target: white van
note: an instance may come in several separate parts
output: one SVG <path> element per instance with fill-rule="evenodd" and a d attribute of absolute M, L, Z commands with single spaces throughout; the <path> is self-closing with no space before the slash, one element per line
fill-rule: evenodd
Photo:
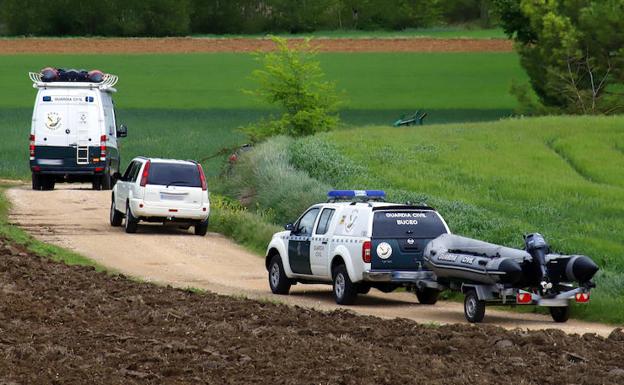
<path fill-rule="evenodd" d="M 114 183 L 113 175 L 119 172 L 120 159 L 117 138 L 127 136 L 127 129 L 122 125 L 117 128 L 112 94 L 117 91 L 113 87 L 117 81 L 116 76 L 96 71 L 84 71 L 47 68 L 38 73 L 29 73 L 34 88 L 38 89 L 33 112 L 30 139 L 30 165 L 32 173 L 32 188 L 36 190 L 52 190 L 56 182 L 91 182 L 94 189 L 110 189 Z"/>

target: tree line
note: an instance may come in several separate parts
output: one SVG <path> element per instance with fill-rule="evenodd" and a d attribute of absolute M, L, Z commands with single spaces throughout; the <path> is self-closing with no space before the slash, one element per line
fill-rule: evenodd
<path fill-rule="evenodd" d="M 82 0 L 59 0 L 52 2 L 45 0 L 0 0 L 0 22 L 6 35 L 149 36 L 174 36 L 194 34 L 219 34 L 296 33 L 326 30 L 399 30 L 462 23 L 469 23 L 488 26 L 491 21 L 490 0 L 101 0 L 95 3 Z"/>

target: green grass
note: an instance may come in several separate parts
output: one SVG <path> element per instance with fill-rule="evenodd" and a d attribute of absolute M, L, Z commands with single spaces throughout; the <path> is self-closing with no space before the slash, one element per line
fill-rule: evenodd
<path fill-rule="evenodd" d="M 610 117 L 549 117 L 533 119 L 512 119 L 491 123 L 455 124 L 402 128 L 376 126 L 342 130 L 293 141 L 290 145 L 290 161 L 297 169 L 318 180 L 318 184 L 327 183 L 336 188 L 385 189 L 391 201 L 426 202 L 435 206 L 447 220 L 452 232 L 514 247 L 522 247 L 522 234 L 536 231 L 544 234 L 556 252 L 586 254 L 593 258 L 602 269 L 597 278 L 598 285 L 588 306 L 574 306 L 574 317 L 613 323 L 624 323 L 624 188 L 621 175 L 624 153 L 616 149 L 624 143 L 624 116 Z M 325 199 L 320 192 L 310 198 L 310 190 L 300 191 L 302 183 L 291 183 L 289 197 L 279 193 L 279 198 L 305 206 Z M 259 196 L 248 200 L 252 206 L 259 203 L 261 210 L 278 205 Z M 291 222 L 296 214 L 290 214 L 275 219 L 279 223 Z M 257 175 L 269 174 L 269 170 L 254 170 Z M 263 162 L 253 161 L 253 167 L 259 168 Z M 271 142 L 278 146 L 282 139 L 275 139 Z M 246 191 L 254 191 L 253 186 L 245 186 Z M 255 191 L 262 192 L 262 186 L 258 186 Z M 343 169 L 353 170 L 344 174 Z"/>
<path fill-rule="evenodd" d="M 27 141 L 35 92 L 25 73 L 50 65 L 92 68 L 100 68 L 119 75 L 118 92 L 115 96 L 119 124 L 124 122 L 129 128 L 129 137 L 122 142 L 122 157 L 127 161 L 136 155 L 145 155 L 205 159 L 223 149 L 245 143 L 245 138 L 235 129 L 271 112 L 270 107 L 240 92 L 253 87 L 248 76 L 256 65 L 250 54 L 213 54 L 163 55 L 23 55 L 1 56 L 0 79 L 4 91 L 0 94 L 0 132 L 4 136 L 0 146 L 0 177 L 28 178 Z M 429 112 L 426 123 L 457 121 L 493 120 L 509 115 L 516 104 L 507 91 L 511 78 L 525 79 L 514 53 L 449 54 L 444 53 L 348 54 L 333 53 L 318 55 L 328 76 L 335 81 L 346 99 L 340 114 L 347 125 L 390 124 L 401 116 L 419 109 Z M 214 177 L 220 173 L 226 154 L 204 161 L 209 176 Z"/>

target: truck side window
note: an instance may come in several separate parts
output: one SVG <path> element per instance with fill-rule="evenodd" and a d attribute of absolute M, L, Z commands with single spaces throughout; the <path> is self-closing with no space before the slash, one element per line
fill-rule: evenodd
<path fill-rule="evenodd" d="M 298 223 L 296 235 L 301 236 L 310 236 L 312 233 L 312 229 L 316 219 L 319 212 L 319 208 L 312 208 L 302 216 Z"/>
<path fill-rule="evenodd" d="M 335 211 L 334 209 L 330 209 L 326 208 L 322 212 L 320 216 L 316 231 L 317 236 L 318 235 L 323 235 L 327 233 L 332 218 Z"/>

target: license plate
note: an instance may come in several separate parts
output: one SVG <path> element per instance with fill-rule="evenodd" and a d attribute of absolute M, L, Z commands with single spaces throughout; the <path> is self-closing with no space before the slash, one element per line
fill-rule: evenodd
<path fill-rule="evenodd" d="M 43 165 L 62 165 L 63 163 L 64 162 L 60 159 L 39 159 L 38 162 L 38 164 Z"/>
<path fill-rule="evenodd" d="M 183 201 L 185 197 L 186 194 L 173 194 L 161 193 L 160 196 L 161 200 L 178 201 Z"/>

